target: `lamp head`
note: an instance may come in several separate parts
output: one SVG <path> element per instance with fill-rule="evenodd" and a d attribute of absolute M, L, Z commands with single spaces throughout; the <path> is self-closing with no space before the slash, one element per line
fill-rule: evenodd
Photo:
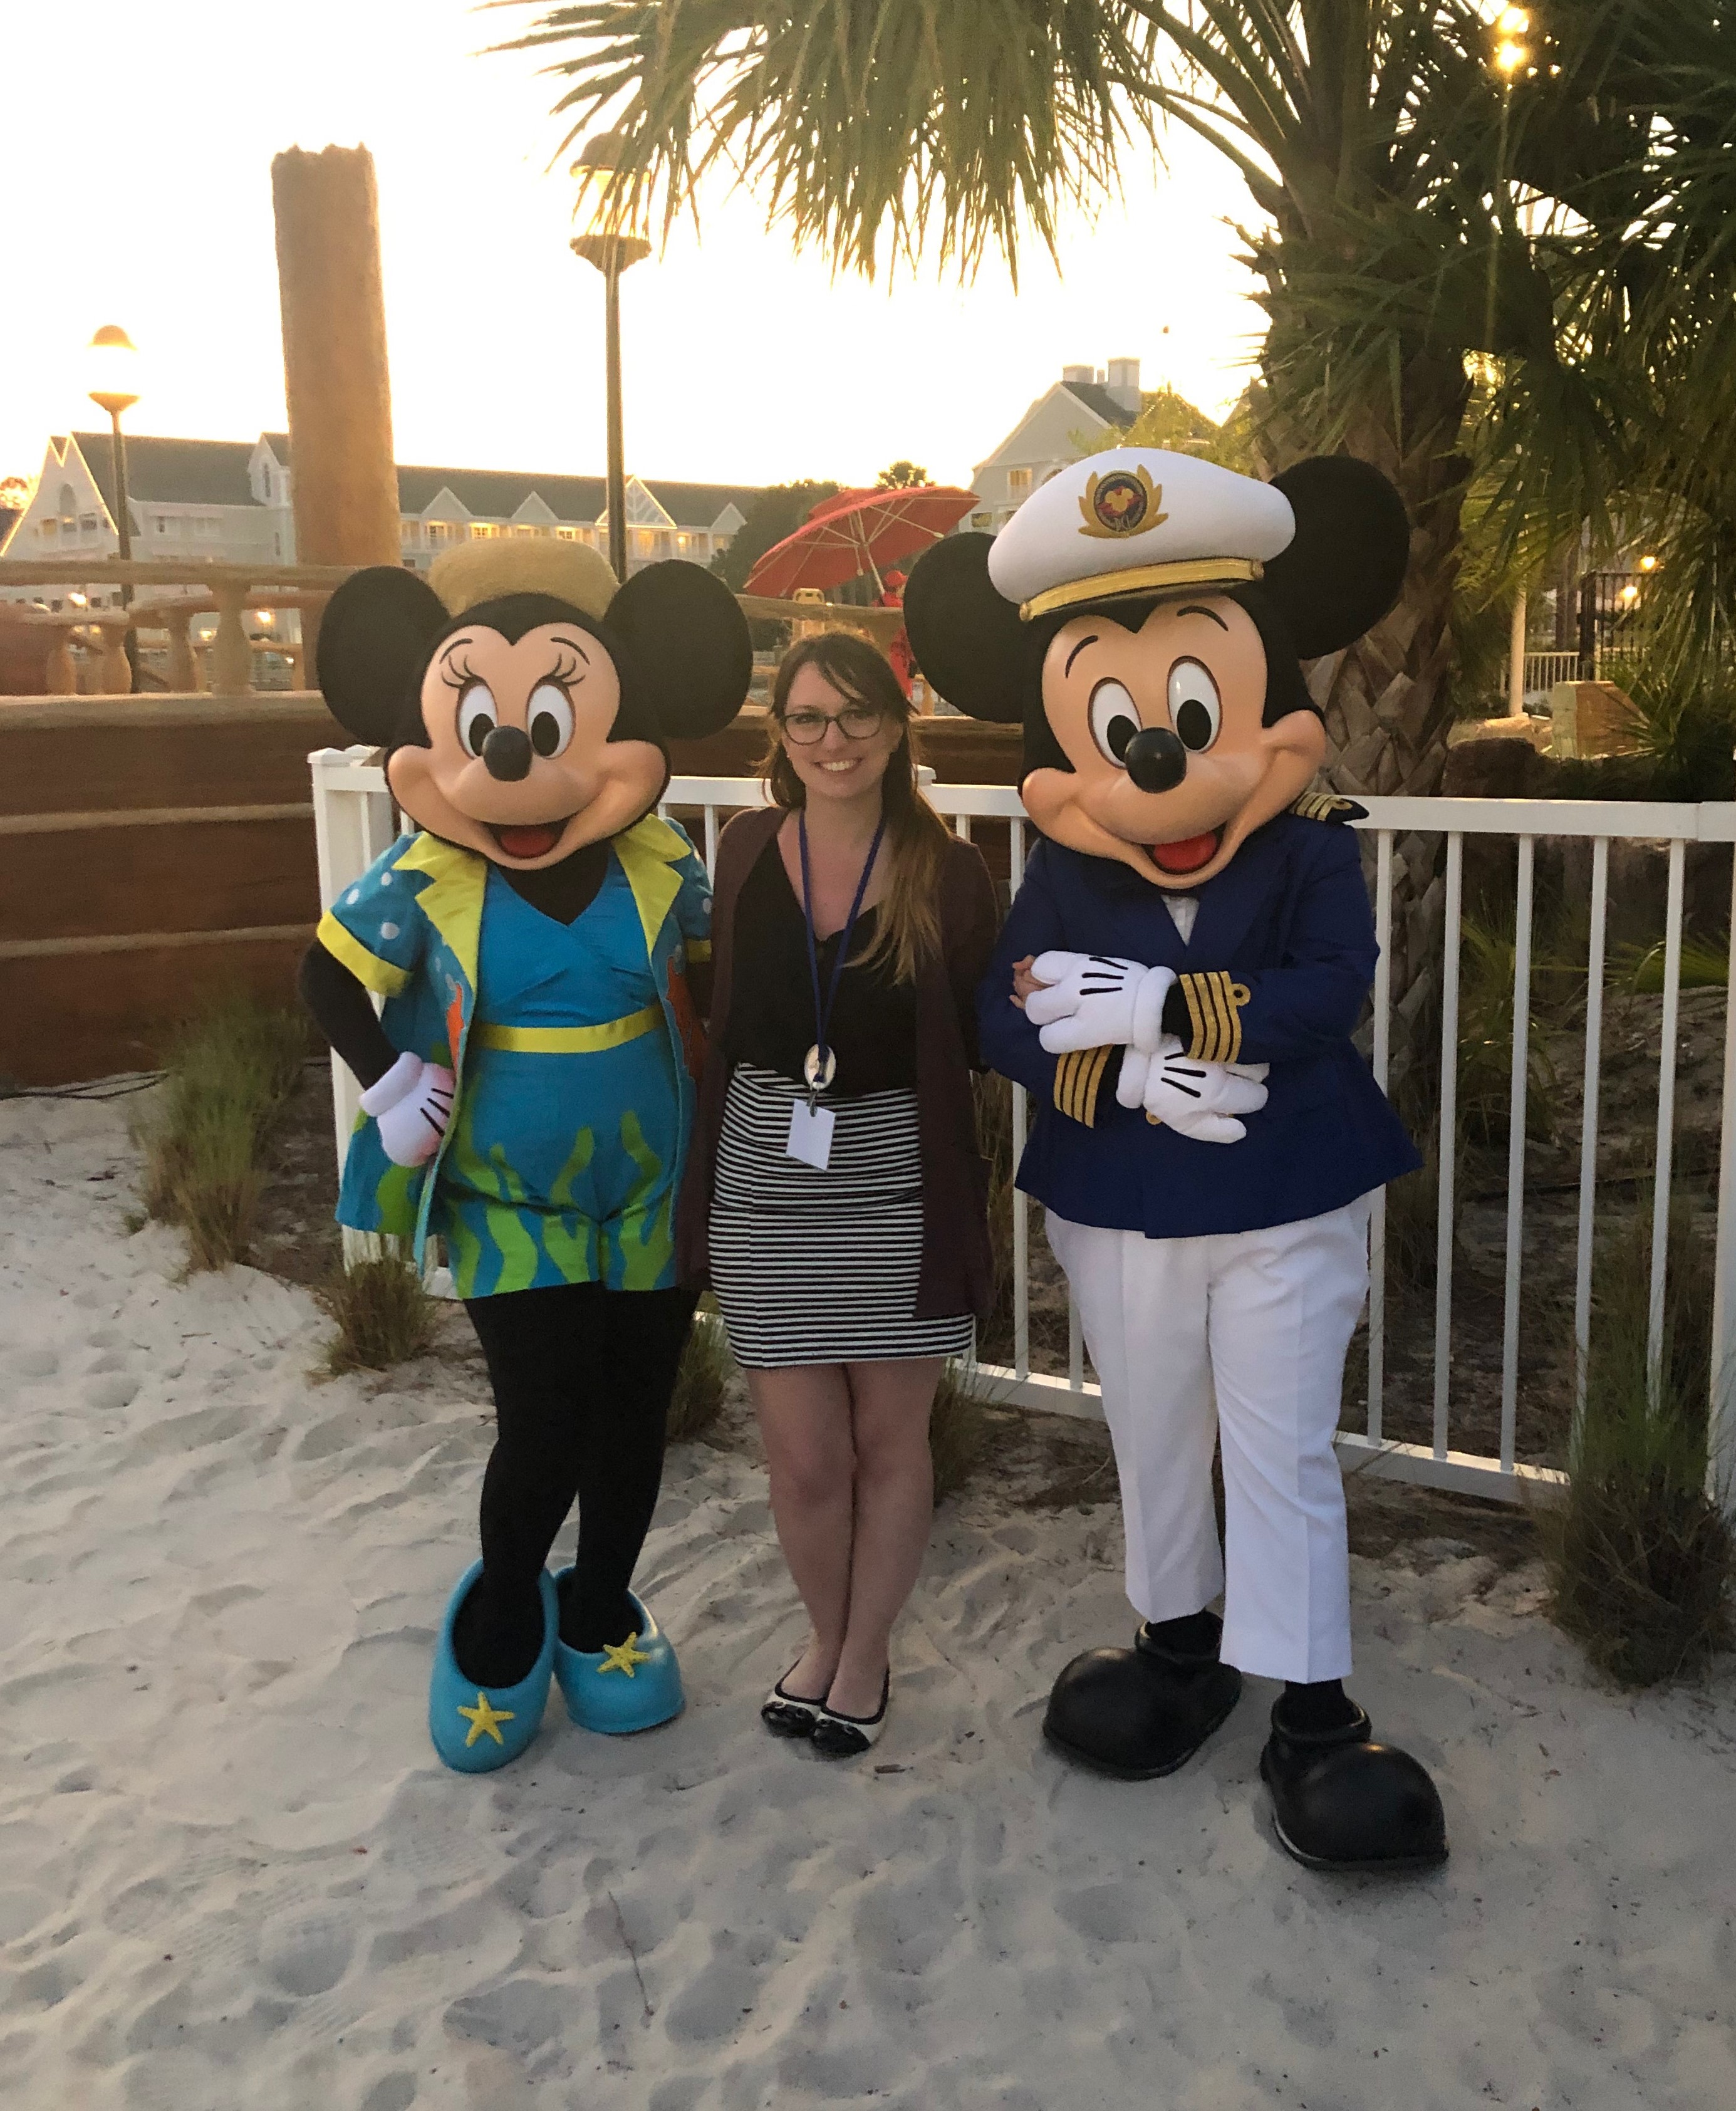
<path fill-rule="evenodd" d="M 593 207 L 586 232 L 571 239 L 573 252 L 605 273 L 622 270 L 650 255 L 652 245 L 643 235 L 623 231 L 619 207 L 611 202 L 610 175 L 620 166 L 625 144 L 624 136 L 617 131 L 597 134 L 585 143 L 577 160 L 570 165 L 569 174 L 579 179 L 581 197 L 590 194 Z"/>
<path fill-rule="evenodd" d="M 139 400 L 137 378 L 138 352 L 123 328 L 113 324 L 97 329 L 87 351 L 88 393 L 90 400 L 115 417 Z"/>

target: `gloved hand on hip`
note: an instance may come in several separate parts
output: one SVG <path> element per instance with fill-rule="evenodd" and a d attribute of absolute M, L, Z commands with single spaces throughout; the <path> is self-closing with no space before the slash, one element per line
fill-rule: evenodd
<path fill-rule="evenodd" d="M 1208 1062 L 1187 1056 L 1176 1036 L 1164 1035 L 1158 1051 L 1150 1056 L 1131 1048 L 1123 1057 L 1117 1087 L 1117 1101 L 1129 1109 L 1143 1105 L 1149 1119 L 1161 1122 L 1193 1140 L 1229 1144 L 1244 1139 L 1247 1130 L 1237 1116 L 1258 1111 L 1266 1103 L 1268 1065 Z"/>
<path fill-rule="evenodd" d="M 360 1096 L 360 1109 L 376 1119 L 385 1153 L 393 1163 L 407 1168 L 422 1164 L 435 1155 L 447 1128 L 456 1091 L 456 1079 L 451 1071 L 407 1051 L 400 1055 L 395 1065 Z"/>
<path fill-rule="evenodd" d="M 1058 1055 L 1108 1045 L 1122 1045 L 1154 1053 L 1161 1038 L 1163 1003 L 1176 978 L 1172 969 L 1117 958 L 1054 951 L 1037 956 L 1031 971 L 1041 985 L 1025 1000 L 1026 1015 L 1040 1028 L 1039 1041 L 1046 1052 Z"/>

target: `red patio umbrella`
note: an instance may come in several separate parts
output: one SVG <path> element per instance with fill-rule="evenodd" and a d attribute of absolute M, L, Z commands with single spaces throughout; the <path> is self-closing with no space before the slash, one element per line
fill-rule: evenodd
<path fill-rule="evenodd" d="M 868 572 L 879 591 L 883 591 L 882 569 L 935 543 L 981 502 L 976 494 L 958 488 L 932 486 L 843 491 L 815 505 L 803 525 L 760 556 L 745 584 L 746 592 L 786 599 L 799 588 L 828 588 Z"/>

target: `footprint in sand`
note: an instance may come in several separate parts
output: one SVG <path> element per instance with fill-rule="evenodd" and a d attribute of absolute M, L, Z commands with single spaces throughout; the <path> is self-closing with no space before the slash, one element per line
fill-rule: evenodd
<path fill-rule="evenodd" d="M 354 1950 L 354 1936 L 350 1923 L 331 1914 L 309 1915 L 283 1924 L 268 1924 L 261 1934 L 261 1963 L 272 1982 L 289 1994 L 303 1999 L 324 1993 L 337 1984 L 348 1968 Z"/>

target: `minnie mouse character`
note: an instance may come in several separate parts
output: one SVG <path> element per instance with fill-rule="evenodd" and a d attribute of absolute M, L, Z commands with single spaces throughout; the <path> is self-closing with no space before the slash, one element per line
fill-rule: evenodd
<path fill-rule="evenodd" d="M 665 1417 L 694 1303 L 676 1282 L 671 1216 L 691 1126 L 700 1038 L 688 978 L 708 973 L 710 885 L 687 836 L 654 813 L 670 774 L 664 740 L 716 732 L 738 711 L 752 671 L 746 624 L 722 582 L 680 561 L 652 565 L 622 587 L 596 552 L 540 541 L 467 546 L 437 560 L 426 582 L 399 568 L 361 570 L 333 594 L 320 632 L 318 676 L 329 707 L 353 736 L 385 747 L 388 785 L 421 833 L 401 837 L 325 915 L 302 969 L 302 991 L 324 1032 L 366 1088 L 343 1172 L 338 1220 L 360 1231 L 442 1239 L 490 1369 L 499 1432 L 483 1482 L 480 1558 L 458 1582 L 437 1640 L 428 1721 L 439 1757 L 461 1772 L 505 1765 L 534 1737 L 554 1678 L 575 1722 L 605 1732 L 646 1729 L 678 1714 L 683 1700 L 675 1652 L 629 1584 L 659 1490 Z M 543 1564 L 576 1493 L 581 1513 L 576 1561 L 551 1581 Z"/>
<path fill-rule="evenodd" d="M 914 567 L 904 605 L 913 651 L 940 693 L 972 716 L 1023 723 L 1022 803 L 1040 832 L 980 998 L 983 1054 L 1040 1102 L 1018 1184 L 1047 1205 L 1047 1231 L 1079 1307 L 1116 1450 L 1126 1526 L 1127 1592 L 1143 1621 L 1131 1649 L 1095 1649 L 1067 1665 L 1050 1694 L 1045 1733 L 1058 1750 L 1115 1776 L 1146 1779 L 1177 1768 L 1231 1714 L 1245 1673 L 1284 1681 L 1261 1763 L 1282 1845 L 1311 1867 L 1397 1869 L 1434 1866 L 1447 1852 L 1439 1797 L 1415 1759 L 1380 1744 L 1340 1682 L 1351 1669 L 1346 1513 L 1334 1447 L 1345 1353 L 1367 1291 L 1369 1196 L 1419 1160 L 1350 1038 L 1372 980 L 1377 948 L 1348 801 L 1309 791 L 1326 742 L 1299 663 L 1344 647 L 1392 606 L 1406 569 L 1408 524 L 1397 493 L 1376 470 L 1347 457 L 1308 461 L 1264 484 L 1189 456 L 1124 448 L 1063 470 L 1031 497 L 996 538 L 967 534 L 936 545 Z M 1220 1549 L 1210 1485 L 1214 1439 L 1222 1447 L 1226 1530 Z"/>

